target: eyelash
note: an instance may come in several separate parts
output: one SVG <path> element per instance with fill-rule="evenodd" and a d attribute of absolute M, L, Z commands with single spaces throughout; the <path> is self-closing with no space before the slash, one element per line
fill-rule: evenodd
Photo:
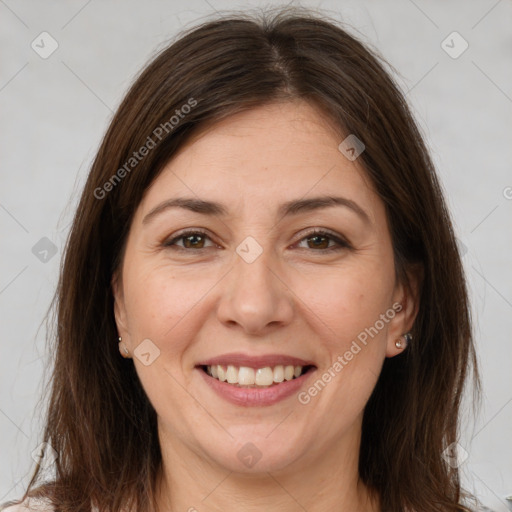
<path fill-rule="evenodd" d="M 329 238 L 338 245 L 324 249 L 309 249 L 314 252 L 323 253 L 323 254 L 344 249 L 352 249 L 351 245 L 345 240 L 326 230 L 318 229 L 314 229 L 299 240 L 299 243 L 315 236 L 320 236 Z M 195 229 L 182 232 L 177 236 L 161 244 L 165 247 L 172 247 L 177 250 L 182 251 L 200 251 L 208 249 L 208 247 L 196 249 L 192 249 L 176 246 L 173 244 L 177 241 L 192 235 L 200 235 L 208 238 L 211 240 L 207 233 L 200 229 Z"/>

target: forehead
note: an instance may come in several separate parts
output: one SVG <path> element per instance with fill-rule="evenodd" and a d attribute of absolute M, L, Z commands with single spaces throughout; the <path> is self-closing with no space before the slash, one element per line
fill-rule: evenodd
<path fill-rule="evenodd" d="M 339 128 L 315 106 L 302 101 L 274 103 L 238 113 L 222 120 L 203 127 L 182 147 L 165 167 L 147 192 L 141 205 L 142 216 L 158 202 L 177 195 L 194 196 L 226 203 L 239 213 L 242 208 L 260 207 L 270 211 L 276 204 L 301 198 L 328 194 L 337 195 L 341 194 L 365 205 L 368 210 L 379 208 L 378 199 L 365 172 L 357 161 L 350 161 L 339 151 L 338 147 L 344 136 Z"/>
<path fill-rule="evenodd" d="M 251 163 L 257 156 L 259 168 L 263 162 L 269 164 L 278 162 L 283 169 L 289 165 L 302 166 L 309 165 L 318 159 L 318 153 L 327 150 L 336 150 L 342 136 L 339 130 L 329 118 L 313 105 L 304 101 L 297 100 L 288 102 L 276 102 L 241 112 L 217 122 L 210 123 L 199 129 L 189 142 L 177 153 L 175 160 L 185 152 L 201 161 L 201 152 L 207 151 L 209 157 L 218 157 L 226 163 L 233 158 L 235 166 L 242 161 L 247 162 L 248 170 L 253 170 Z"/>

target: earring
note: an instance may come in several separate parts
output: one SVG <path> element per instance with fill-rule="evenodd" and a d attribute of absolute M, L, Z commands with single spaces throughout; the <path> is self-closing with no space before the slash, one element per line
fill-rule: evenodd
<path fill-rule="evenodd" d="M 405 333 L 405 334 L 400 337 L 402 338 L 397 339 L 395 343 L 396 348 L 400 348 L 398 349 L 404 348 L 404 350 L 411 341 L 412 341 L 412 337 L 410 333 Z M 403 338 L 403 343 L 402 341 Z"/>
<path fill-rule="evenodd" d="M 119 350 L 124 358 L 128 357 L 129 353 L 128 349 L 122 341 L 122 337 L 118 337 L 119 341 L 118 347 L 119 345 Z"/>

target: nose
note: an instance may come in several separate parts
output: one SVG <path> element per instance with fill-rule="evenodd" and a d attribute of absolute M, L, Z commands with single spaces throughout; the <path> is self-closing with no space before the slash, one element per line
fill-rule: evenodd
<path fill-rule="evenodd" d="M 234 266 L 223 281 L 223 288 L 220 295 L 220 303 L 217 309 L 217 316 L 222 323 L 231 327 L 238 324 L 247 334 L 264 335 L 275 329 L 289 324 L 293 317 L 293 294 L 287 285 L 281 267 L 267 248 L 257 259 L 249 263 L 235 253 Z"/>

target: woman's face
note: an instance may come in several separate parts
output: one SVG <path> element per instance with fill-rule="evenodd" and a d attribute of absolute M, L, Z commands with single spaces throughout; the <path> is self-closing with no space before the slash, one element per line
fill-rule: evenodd
<path fill-rule="evenodd" d="M 378 378 L 384 359 L 400 353 L 394 342 L 412 325 L 412 301 L 395 279 L 393 252 L 384 206 L 356 159 L 352 161 L 337 148 L 343 139 L 314 107 L 302 101 L 269 105 L 238 114 L 203 130 L 172 159 L 146 193 L 135 214 L 128 237 L 120 279 L 114 281 L 116 322 L 146 393 L 157 413 L 160 439 L 164 450 L 190 454 L 232 471 L 253 472 L 305 467 L 331 456 L 337 458 L 358 448 L 363 410 Z"/>

